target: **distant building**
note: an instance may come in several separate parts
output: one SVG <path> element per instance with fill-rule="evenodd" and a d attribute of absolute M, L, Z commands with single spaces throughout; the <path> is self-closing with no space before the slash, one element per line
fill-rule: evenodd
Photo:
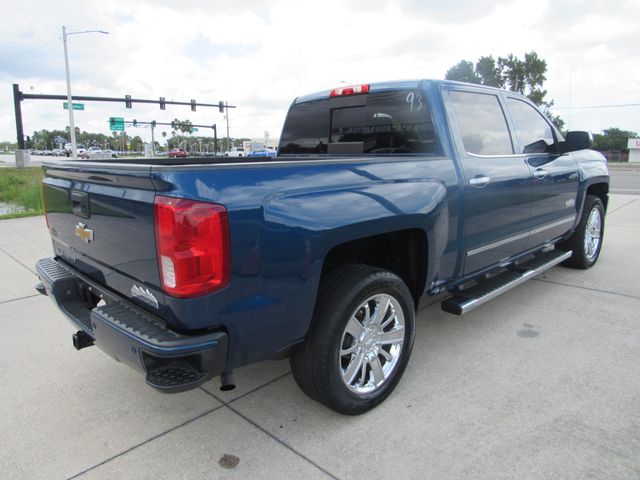
<path fill-rule="evenodd" d="M 259 138 L 252 138 L 251 143 L 254 146 L 258 148 L 270 148 L 268 147 L 274 148 L 278 146 L 279 142 L 279 138 L 265 137 Z"/>
<path fill-rule="evenodd" d="M 640 163 L 640 138 L 630 138 L 628 141 L 628 145 L 627 147 L 629 151 L 629 163 Z"/>
<path fill-rule="evenodd" d="M 267 136 L 260 138 L 254 138 L 249 141 L 248 140 L 243 142 L 243 147 L 246 153 L 256 150 L 264 148 L 268 148 L 272 149 L 277 148 L 279 142 L 279 138 L 272 138 Z"/>

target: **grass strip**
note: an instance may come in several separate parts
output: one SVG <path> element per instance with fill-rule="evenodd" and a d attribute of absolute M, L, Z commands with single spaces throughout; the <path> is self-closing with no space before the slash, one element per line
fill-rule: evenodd
<path fill-rule="evenodd" d="M 29 168 L 0 168 L 0 202 L 14 205 L 23 208 L 24 211 L 0 214 L 0 219 L 17 218 L 44 214 L 44 208 L 41 195 L 41 185 L 43 177 L 43 169 L 40 167 L 33 167 Z"/>

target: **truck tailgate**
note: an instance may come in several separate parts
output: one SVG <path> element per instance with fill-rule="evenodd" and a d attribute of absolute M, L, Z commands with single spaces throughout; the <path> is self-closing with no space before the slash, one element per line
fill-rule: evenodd
<path fill-rule="evenodd" d="M 45 178 L 43 184 L 43 194 L 54 251 L 57 257 L 98 283 L 119 293 L 153 312 L 161 311 L 164 304 L 156 255 L 154 223 L 154 207 L 155 187 L 150 175 L 150 166 L 88 163 L 81 164 L 45 165 Z"/>

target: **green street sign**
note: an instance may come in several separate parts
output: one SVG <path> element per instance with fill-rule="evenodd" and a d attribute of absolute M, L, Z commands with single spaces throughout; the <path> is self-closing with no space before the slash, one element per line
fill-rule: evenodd
<path fill-rule="evenodd" d="M 120 117 L 110 117 L 109 120 L 110 130 L 113 131 L 124 131 L 124 118 Z"/>
<path fill-rule="evenodd" d="M 199 131 L 199 129 L 195 127 L 192 127 L 191 130 L 191 132 L 195 132 Z"/>
<path fill-rule="evenodd" d="M 72 105 L 72 109 L 75 110 L 85 110 L 85 104 L 81 103 L 73 103 Z M 67 110 L 68 108 L 68 102 L 63 102 L 63 109 Z"/>

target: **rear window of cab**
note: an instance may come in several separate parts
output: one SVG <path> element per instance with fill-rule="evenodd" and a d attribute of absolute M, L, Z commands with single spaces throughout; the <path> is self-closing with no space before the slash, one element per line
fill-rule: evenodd
<path fill-rule="evenodd" d="M 295 104 L 291 108 L 286 120 L 281 139 L 280 155 L 285 154 L 430 154 L 439 153 L 430 112 L 422 91 L 416 90 L 399 90 L 322 99 Z"/>

